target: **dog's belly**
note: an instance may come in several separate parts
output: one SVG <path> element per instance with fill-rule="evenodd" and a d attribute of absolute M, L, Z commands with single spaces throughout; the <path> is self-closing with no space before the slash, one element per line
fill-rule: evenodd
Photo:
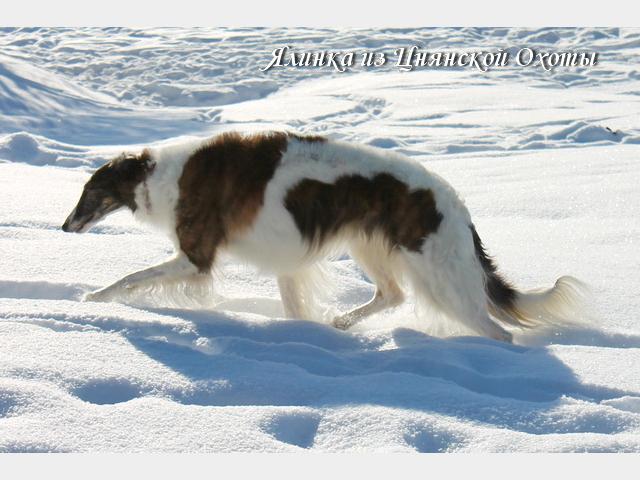
<path fill-rule="evenodd" d="M 279 205 L 266 203 L 249 229 L 236 236 L 227 246 L 227 251 L 242 260 L 251 263 L 260 269 L 278 275 L 291 274 L 301 269 L 311 260 L 308 256 L 308 248 L 289 213 Z"/>

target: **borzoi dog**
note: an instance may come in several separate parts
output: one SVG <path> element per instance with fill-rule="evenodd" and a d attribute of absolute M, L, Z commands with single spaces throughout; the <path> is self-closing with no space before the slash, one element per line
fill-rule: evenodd
<path fill-rule="evenodd" d="M 569 321 L 580 296 L 581 283 L 570 277 L 561 277 L 551 289 L 524 293 L 513 288 L 499 274 L 484 248 L 463 202 L 448 183 L 413 160 L 393 152 L 314 136 L 274 132 L 257 134 L 224 133 L 213 138 L 147 149 L 136 154 L 124 154 L 98 169 L 84 187 L 80 200 L 62 227 L 65 232 L 85 232 L 105 216 L 122 208 L 129 208 L 139 220 L 160 228 L 170 236 L 177 253 L 169 261 L 131 274 L 109 286 L 86 295 L 86 301 L 111 301 L 127 290 L 157 282 L 188 281 L 210 273 L 220 251 L 227 250 L 276 275 L 286 316 L 300 319 L 311 318 L 314 292 L 308 280 L 318 261 L 344 247 L 375 284 L 376 291 L 371 301 L 333 319 L 333 326 L 345 330 L 370 315 L 400 304 L 404 300 L 403 283 L 411 286 L 417 299 L 427 302 L 449 320 L 459 322 L 477 334 L 509 342 L 513 336 L 504 326 L 525 327 Z"/>

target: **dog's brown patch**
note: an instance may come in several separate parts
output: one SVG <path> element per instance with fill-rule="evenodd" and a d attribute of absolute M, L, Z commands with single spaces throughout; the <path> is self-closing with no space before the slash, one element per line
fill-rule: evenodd
<path fill-rule="evenodd" d="M 327 138 L 319 135 L 302 135 L 294 133 L 289 132 L 287 135 L 291 138 L 302 142 L 311 143 L 323 143 L 327 141 Z"/>
<path fill-rule="evenodd" d="M 179 183 L 179 197 L 176 209 L 176 230 L 182 250 L 200 271 L 206 271 L 211 268 L 217 248 L 251 225 L 263 203 L 266 185 L 273 175 L 287 146 L 288 135 L 284 133 L 274 133 L 245 136 L 235 133 L 224 133 L 207 143 L 192 154 L 185 164 Z"/>
<path fill-rule="evenodd" d="M 412 251 L 419 252 L 426 238 L 432 233 L 436 232 L 443 217 L 437 209 L 432 191 L 428 189 L 410 190 L 406 184 L 387 173 L 380 173 L 371 178 L 356 174 L 339 177 L 332 184 L 310 179 L 304 179 L 288 191 L 285 200 L 285 206 L 292 215 L 299 230 L 311 246 L 318 246 L 347 226 L 354 226 L 368 235 L 378 232 L 384 234 L 392 249 L 401 246 Z"/>

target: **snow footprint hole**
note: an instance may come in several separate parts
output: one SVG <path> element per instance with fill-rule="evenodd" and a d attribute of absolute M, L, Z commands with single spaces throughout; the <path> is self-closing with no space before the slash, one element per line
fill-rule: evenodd
<path fill-rule="evenodd" d="M 437 428 L 433 426 L 416 426 L 409 428 L 404 437 L 405 443 L 420 453 L 442 453 L 452 451 L 458 448 L 463 441 L 458 434 L 441 428 Z"/>
<path fill-rule="evenodd" d="M 113 404 L 122 403 L 143 396 L 139 387 L 126 380 L 117 378 L 119 379 L 98 379 L 87 382 L 74 389 L 72 393 L 83 401 L 99 405 Z"/>
<path fill-rule="evenodd" d="M 264 420 L 261 426 L 263 431 L 277 440 L 286 443 L 305 449 L 311 447 L 314 441 L 320 421 L 320 416 L 314 413 L 301 412 L 297 413 L 289 413 L 277 414 Z"/>

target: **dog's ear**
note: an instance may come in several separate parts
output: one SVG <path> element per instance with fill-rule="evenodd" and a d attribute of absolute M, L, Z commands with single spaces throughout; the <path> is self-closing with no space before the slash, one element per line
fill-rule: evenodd
<path fill-rule="evenodd" d="M 147 150 L 138 155 L 125 155 L 114 164 L 114 168 L 117 175 L 121 181 L 132 182 L 138 182 L 143 180 L 153 167 L 153 163 Z"/>

